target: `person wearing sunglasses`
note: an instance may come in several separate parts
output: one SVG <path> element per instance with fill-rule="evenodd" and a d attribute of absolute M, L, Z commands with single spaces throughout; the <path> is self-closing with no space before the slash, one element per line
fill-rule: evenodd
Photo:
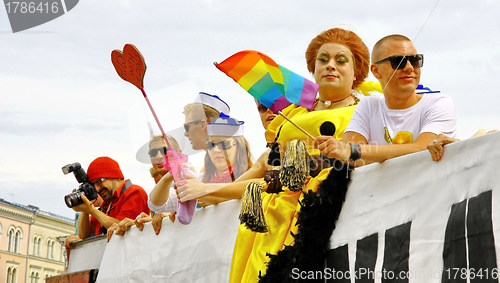
<path fill-rule="evenodd" d="M 126 218 L 134 218 L 142 212 L 149 214 L 150 211 L 147 204 L 148 195 L 141 186 L 133 184 L 130 180 L 125 179 L 118 163 L 114 160 L 108 157 L 100 157 L 92 161 L 88 168 L 87 173 L 89 181 L 94 185 L 98 194 L 104 201 L 99 209 L 95 208 L 93 204 L 83 195 L 81 197 L 84 203 L 74 207 L 73 210 L 82 212 L 78 221 L 78 225 L 79 237 L 83 239 L 96 235 L 102 235 L 107 233 L 107 230 L 112 224 L 117 223 Z"/>
<path fill-rule="evenodd" d="M 329 133 L 337 138 L 341 138 L 358 101 L 358 93 L 357 89 L 363 82 L 369 73 L 369 50 L 360 38 L 353 32 L 338 28 L 334 28 L 323 32 L 312 39 L 305 54 L 307 66 L 319 87 L 319 96 L 312 110 L 296 105 L 290 105 L 281 112 L 313 136 L 319 136 L 321 125 L 327 121 L 331 125 Z M 233 255 L 232 265 L 229 282 L 257 282 L 259 275 L 265 275 L 269 258 L 267 254 L 275 254 L 286 245 L 293 245 L 293 238 L 289 232 L 297 233 L 296 219 L 300 211 L 299 199 L 305 194 L 284 188 L 271 192 L 267 191 L 262 193 L 262 206 L 269 229 L 267 233 L 255 233 L 241 225 L 238 234 Z M 312 140 L 304 133 L 280 116 L 276 116 L 268 125 L 266 131 L 266 142 L 271 143 L 277 142 L 280 147 L 280 153 L 284 152 L 288 144 L 295 138 L 306 142 L 309 153 L 319 156 L 319 151 L 314 149 Z M 261 169 L 260 175 L 255 174 L 251 177 L 261 181 L 266 171 Z M 272 281 L 281 282 L 290 278 Z M 318 187 L 310 189 L 316 191 Z M 249 171 L 255 172 L 252 167 Z"/>
<path fill-rule="evenodd" d="M 163 218 L 168 216 L 172 222 L 174 222 L 178 204 L 177 197 L 174 187 L 174 181 L 173 177 L 164 167 L 165 156 L 168 149 L 167 143 L 165 141 L 162 134 L 156 134 L 150 139 L 148 154 L 150 158 L 152 166 L 149 172 L 157 185 L 160 181 L 165 185 L 156 186 L 150 193 L 148 201 L 148 206 L 153 213 L 153 215 L 142 213 L 135 218 L 125 218 L 119 224 L 114 224 L 108 229 L 107 238 L 110 239 L 114 233 L 121 237 L 130 227 L 135 225 L 141 232 L 145 223 L 152 221 L 152 226 L 157 235 L 161 232 Z M 181 154 L 182 152 L 179 148 L 178 142 L 172 136 L 166 135 L 169 141 L 174 150 Z M 189 169 L 191 174 L 199 175 L 192 173 L 192 169 L 188 163 L 185 163 L 184 166 Z"/>
<path fill-rule="evenodd" d="M 196 150 L 206 149 L 206 142 L 208 137 L 207 130 L 207 123 L 210 123 L 222 113 L 228 115 L 230 110 L 229 106 L 221 99 L 217 96 L 202 92 L 200 92 L 194 102 L 189 104 L 184 107 L 185 123 L 184 122 L 185 135 L 190 141 L 193 149 Z"/>
<path fill-rule="evenodd" d="M 269 148 L 261 154 L 261 155 L 251 167 L 241 175 L 238 173 L 234 175 L 236 180 L 230 183 L 207 183 L 194 185 L 194 181 L 188 181 L 186 185 L 180 187 L 178 190 L 184 191 L 183 195 L 180 197 L 181 201 L 185 201 L 202 197 L 206 200 L 210 198 L 209 202 L 214 204 L 229 199 L 240 199 L 248 183 L 255 181 L 260 181 L 264 177 L 271 184 L 271 180 L 280 180 L 274 176 L 266 176 L 266 174 L 275 173 L 279 171 L 273 170 L 272 166 L 268 164 L 268 158 L 270 150 Z M 261 118 L 262 126 L 266 129 L 271 121 L 277 116 L 273 112 L 256 100 L 255 99 L 256 106 Z M 238 143 L 238 145 L 247 144 L 246 140 L 242 137 L 235 137 L 235 139 Z M 210 141 L 208 148 L 210 149 L 215 147 L 216 142 Z M 267 190 L 272 192 L 272 187 L 279 187 L 278 186 L 270 185 Z M 239 160 L 244 160 L 243 155 Z M 275 190 L 281 190 L 279 188 Z"/>
<path fill-rule="evenodd" d="M 173 177 L 164 167 L 165 155 L 168 148 L 166 143 L 161 134 L 153 136 L 153 137 L 150 143 L 149 155 L 150 155 L 152 166 L 150 170 L 151 175 L 154 179 L 156 184 L 160 182 L 164 183 L 164 186 L 157 186 L 151 191 L 148 203 L 150 209 L 155 212 L 153 219 L 153 227 L 156 233 L 159 234 L 161 227 L 161 221 L 164 217 L 169 216 L 172 223 L 175 219 L 175 214 L 178 204 L 176 191 L 174 190 L 175 185 Z M 182 154 L 177 141 L 172 136 L 167 136 L 172 147 L 180 154 Z M 183 163 L 185 170 L 191 174 L 194 174 L 197 178 L 201 178 L 201 175 L 194 173 L 194 170 L 189 163 Z M 170 190 L 167 191 L 163 189 L 170 187 Z"/>
<path fill-rule="evenodd" d="M 376 43 L 373 49 L 371 70 L 382 86 L 384 95 L 379 97 L 368 97 L 359 104 L 355 111 L 343 137 L 344 145 L 327 137 L 323 136 L 316 139 L 315 143 L 325 156 L 344 160 L 351 160 L 362 159 L 362 163 L 380 162 L 385 160 L 419 151 L 425 150 L 428 144 L 434 140 L 441 134 L 454 138 L 456 134 L 456 124 L 457 120 L 453 101 L 449 96 L 439 93 L 428 93 L 422 95 L 415 93 L 419 83 L 424 60 L 424 55 L 418 53 L 411 40 L 402 35 L 391 35 L 383 38 Z"/>
<path fill-rule="evenodd" d="M 158 183 L 159 181 L 167 172 L 164 167 L 165 157 L 166 153 L 169 149 L 166 142 L 161 134 L 155 134 L 152 138 L 149 144 L 148 154 L 150 157 L 152 166 L 150 170 L 151 177 L 155 180 L 155 183 Z M 179 153 L 183 152 L 179 149 L 179 143 L 171 136 L 167 136 L 167 137 L 174 150 L 175 150 Z"/>
<path fill-rule="evenodd" d="M 370 162 L 379 161 L 425 149 L 426 145 L 440 132 L 454 132 L 456 127 L 453 103 L 449 97 L 436 94 L 417 95 L 415 91 L 420 79 L 420 72 L 424 62 L 423 55 L 419 53 L 408 38 L 401 36 L 389 36 L 378 42 L 373 49 L 371 71 L 381 84 L 384 95 L 377 97 L 368 96 L 361 99 L 347 120 L 348 126 L 339 131 L 336 123 L 332 121 L 335 127 L 320 127 L 320 135 L 311 131 L 307 123 L 299 121 L 300 117 L 296 118 L 297 124 L 304 125 L 304 129 L 316 137 L 311 143 L 323 156 L 336 164 L 333 169 L 326 169 L 307 183 L 302 191 L 317 191 L 321 197 L 308 193 L 307 197 L 313 205 L 305 205 L 298 216 L 300 225 L 291 231 L 296 236 L 285 238 L 283 252 L 271 251 L 272 257 L 268 264 L 273 273 L 255 272 L 249 278 L 256 278 L 258 274 L 265 274 L 258 282 L 281 282 L 288 278 L 278 278 L 293 266 L 307 266 L 312 270 L 319 270 L 324 267 L 324 255 L 328 254 L 328 245 L 321 245 L 322 242 L 328 243 L 329 237 L 335 226 L 329 226 L 328 230 L 301 231 L 302 225 L 326 226 L 314 222 L 310 216 L 319 215 L 323 212 L 330 212 L 332 219 L 337 219 L 343 204 L 337 200 L 344 197 L 347 190 L 346 176 L 350 167 Z M 351 54 L 350 44 L 345 45 L 344 56 L 336 57 L 332 45 L 323 44 L 316 55 L 316 68 L 314 74 L 316 81 L 320 86 L 320 102 L 315 110 L 345 103 L 348 99 L 337 101 L 325 100 L 324 88 L 331 88 L 335 85 L 349 87 L 361 82 L 357 76 L 349 83 L 345 78 L 353 78 L 350 73 L 359 71 L 358 67 L 343 68 L 341 62 L 346 66 L 351 66 L 350 60 L 359 63 Z M 328 64 L 332 57 L 337 59 L 337 65 Z M 253 246 L 266 242 L 256 239 Z M 309 244 L 293 247 L 293 243 L 305 243 Z M 286 257 L 290 253 L 301 255 L 297 257 Z M 389 144 L 391 145 L 366 145 L 366 143 Z M 323 200 L 317 202 L 311 201 L 317 197 Z M 333 71 L 335 66 L 341 75 Z M 316 124 L 308 116 L 310 124 Z M 274 124 L 280 118 L 276 118 L 269 127 Z M 281 129 L 282 134 L 285 130 L 286 123 Z M 280 143 L 280 147 L 286 147 L 286 143 Z M 247 267 L 255 264 L 255 259 L 252 264 L 247 263 Z M 313 184 L 319 180 L 321 185 Z M 289 139 L 280 137 L 283 141 Z M 292 221 L 291 227 L 296 227 Z M 409 143 L 404 145 L 395 143 Z M 331 134 L 333 128 L 335 133 Z"/>
<path fill-rule="evenodd" d="M 261 121 L 264 128 L 267 129 L 268 126 L 277 115 L 278 114 L 274 113 L 268 108 L 258 101 L 259 100 L 254 99 L 257 106 L 257 110 L 258 110 Z"/>
<path fill-rule="evenodd" d="M 243 122 L 230 118 L 218 118 L 212 123 L 208 124 L 209 139 L 206 143 L 207 151 L 205 158 L 205 173 L 202 179 L 203 183 L 230 183 L 247 171 L 252 164 L 250 150 L 247 142 L 243 135 Z M 235 124 L 220 124 L 221 120 L 232 120 Z M 238 128 L 234 132 L 230 131 L 225 131 L 225 127 L 231 127 Z"/>
<path fill-rule="evenodd" d="M 241 198 L 242 191 L 235 197 L 231 190 L 226 194 L 222 192 L 210 194 L 225 186 L 225 184 L 233 182 L 241 176 L 253 165 L 248 143 L 243 134 L 243 126 L 244 122 L 225 116 L 215 119 L 212 123 L 208 123 L 208 130 L 209 138 L 206 143 L 207 152 L 205 156 L 204 165 L 205 171 L 201 181 L 189 175 L 185 184 L 177 188 L 177 192 L 181 201 L 186 201 L 192 199 L 199 199 L 208 203 L 214 204 L 228 199 Z"/>

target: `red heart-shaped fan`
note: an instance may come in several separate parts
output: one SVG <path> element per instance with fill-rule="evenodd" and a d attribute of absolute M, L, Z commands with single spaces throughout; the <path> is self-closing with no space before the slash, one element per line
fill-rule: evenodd
<path fill-rule="evenodd" d="M 123 52 L 119 50 L 113 50 L 111 54 L 111 59 L 114 66 L 118 74 L 122 79 L 131 83 L 140 89 L 144 88 L 143 81 L 146 69 L 146 65 L 143 58 L 141 54 L 135 46 L 131 44 L 126 44 L 123 49 Z"/>

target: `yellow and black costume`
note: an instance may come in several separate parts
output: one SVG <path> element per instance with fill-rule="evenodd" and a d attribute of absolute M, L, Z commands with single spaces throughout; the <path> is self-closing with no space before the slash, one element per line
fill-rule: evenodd
<path fill-rule="evenodd" d="M 293 192 L 284 186 L 282 192 L 275 194 L 262 193 L 262 206 L 267 222 L 269 231 L 265 233 L 256 233 L 246 229 L 245 225 L 240 225 L 232 260 L 230 282 L 255 282 L 260 276 L 265 274 L 269 258 L 268 254 L 275 255 L 280 251 L 283 256 L 287 257 L 298 252 L 294 251 L 288 252 L 289 248 L 295 248 L 300 250 L 308 247 L 298 243 L 297 234 L 302 231 L 301 226 L 306 227 L 308 218 L 317 221 L 323 221 L 315 216 L 308 216 L 299 212 L 304 211 L 304 204 L 311 204 L 325 196 L 315 193 L 323 186 L 319 185 L 328 177 L 341 188 L 339 193 L 336 189 L 335 204 L 333 209 L 340 209 L 347 186 L 347 165 L 343 170 L 330 174 L 331 169 L 325 169 L 320 174 L 313 178 L 309 176 L 302 191 Z M 331 134 L 340 140 L 351 118 L 355 105 L 330 110 L 312 111 L 295 105 L 291 105 L 281 112 L 314 137 L 321 136 L 320 129 L 325 122 L 334 125 L 330 128 Z M 310 155 L 319 155 L 320 151 L 313 147 L 313 140 L 283 118 L 278 115 L 269 126 L 266 132 L 266 139 L 271 142 L 277 141 L 282 148 L 287 146 L 293 139 L 304 140 Z M 283 273 L 287 268 L 279 265 L 285 261 L 279 261 L 277 266 L 272 260 L 278 256 L 272 256 L 269 265 L 269 271 L 273 270 L 273 277 L 269 280 L 281 280 Z M 332 229 L 323 233 L 328 236 L 321 241 L 312 240 L 312 245 L 322 242 L 328 243 Z M 334 225 L 332 219 L 333 215 L 328 215 L 327 221 Z M 310 233 L 315 233 L 312 229 Z"/>

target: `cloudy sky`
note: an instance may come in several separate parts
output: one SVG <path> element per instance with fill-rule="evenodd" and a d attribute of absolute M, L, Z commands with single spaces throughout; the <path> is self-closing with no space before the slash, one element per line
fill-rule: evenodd
<path fill-rule="evenodd" d="M 493 129 L 500 128 L 499 94 L 496 83 L 500 73 L 500 2 L 496 0 L 408 0 L 382 0 L 348 1 L 322 0 L 300 1 L 251 0 L 233 1 L 208 0 L 162 1 L 109 1 L 84 0 L 63 16 L 40 26 L 13 34 L 5 10 L 0 10 L 0 198 L 27 205 L 32 204 L 43 210 L 73 218 L 74 213 L 64 205 L 62 197 L 78 185 L 73 176 L 62 175 L 61 166 L 79 161 L 85 169 L 98 156 L 110 156 L 119 162 L 126 177 L 150 191 L 155 183 L 149 176 L 148 165 L 137 161 L 136 153 L 148 139 L 147 121 L 152 119 L 139 89 L 119 78 L 111 63 L 110 54 L 113 49 L 122 49 L 125 43 L 134 43 L 144 56 L 147 66 L 145 89 L 160 117 L 163 127 L 167 130 L 178 129 L 183 122 L 182 106 L 192 101 L 199 90 L 219 95 L 231 105 L 231 115 L 246 122 L 246 136 L 256 157 L 264 150 L 263 130 L 251 97 L 233 81 L 215 68 L 213 62 L 219 62 L 239 51 L 251 49 L 263 52 L 280 64 L 312 80 L 306 69 L 304 53 L 309 42 L 317 34 L 331 27 L 343 27 L 355 31 L 370 49 L 383 36 L 396 33 L 403 34 L 413 39 L 418 52 L 426 54 L 421 83 L 451 96 L 455 101 L 458 117 L 458 138 L 467 138 L 480 128 Z M 196 167 L 201 168 L 201 153 L 190 157 Z"/>

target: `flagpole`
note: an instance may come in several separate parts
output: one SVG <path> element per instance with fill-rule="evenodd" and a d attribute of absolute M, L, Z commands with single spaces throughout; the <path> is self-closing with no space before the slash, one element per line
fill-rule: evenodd
<path fill-rule="evenodd" d="M 287 117 L 280 111 L 278 111 L 279 116 L 280 115 L 289 122 L 305 134 L 313 140 L 315 139 L 312 135 L 307 132 L 295 123 L 292 121 Z"/>

